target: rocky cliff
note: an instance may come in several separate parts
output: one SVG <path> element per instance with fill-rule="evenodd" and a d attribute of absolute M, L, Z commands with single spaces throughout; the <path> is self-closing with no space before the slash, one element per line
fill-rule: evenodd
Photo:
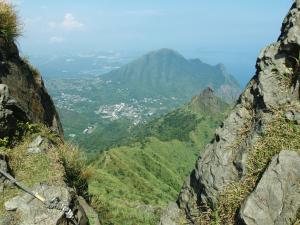
<path fill-rule="evenodd" d="M 0 124 L 0 225 L 52 225 L 75 224 L 82 225 L 99 224 L 98 216 L 88 204 L 89 198 L 87 191 L 87 181 L 83 174 L 85 164 L 79 150 L 72 146 L 64 143 L 61 123 L 53 102 L 44 86 L 43 81 L 38 71 L 31 66 L 27 60 L 21 58 L 14 40 L 17 35 L 17 17 L 12 7 L 4 1 L 0 1 Z"/>
<path fill-rule="evenodd" d="M 182 188 L 177 204 L 172 204 L 166 211 L 161 220 L 160 224 L 166 225 L 177 224 L 227 224 L 260 225 L 283 225 L 299 223 L 300 199 L 300 170 L 299 166 L 300 152 L 300 147 L 298 143 L 300 136 L 300 94 L 299 90 L 300 82 L 300 1 L 296 0 L 284 21 L 278 41 L 262 50 L 256 65 L 257 71 L 228 117 L 216 132 L 214 140 L 204 149 L 196 163 L 196 166 Z"/>
<path fill-rule="evenodd" d="M 10 134 L 11 136 L 16 128 L 17 121 L 22 122 L 28 122 L 44 124 L 61 135 L 63 137 L 63 132 L 61 124 L 53 102 L 46 90 L 42 79 L 39 73 L 24 59 L 20 58 L 18 48 L 12 40 L 6 40 L 0 37 L 0 72 L 1 96 L 0 100 L 2 109 L 0 107 L 0 138 Z M 13 110 L 14 112 L 14 116 L 10 115 Z"/>

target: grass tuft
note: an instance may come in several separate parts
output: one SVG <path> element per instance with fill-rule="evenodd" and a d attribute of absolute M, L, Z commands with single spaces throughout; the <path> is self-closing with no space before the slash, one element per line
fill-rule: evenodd
<path fill-rule="evenodd" d="M 32 73 L 35 79 L 36 80 L 41 79 L 41 74 L 39 70 L 30 63 L 29 56 L 23 56 L 22 59 L 23 62 L 27 65 L 29 69 Z"/>
<path fill-rule="evenodd" d="M 57 147 L 58 149 L 58 153 L 60 161 L 64 168 L 65 172 L 65 180 L 69 187 L 71 187 L 75 189 L 77 194 L 78 194 L 86 199 L 90 198 L 89 197 L 88 192 L 88 185 L 87 180 L 91 175 L 92 171 L 88 168 L 86 162 L 86 158 L 82 151 L 77 147 L 73 145 L 68 143 L 64 143 Z"/>
<path fill-rule="evenodd" d="M 0 0 L 0 37 L 1 37 L 8 41 L 16 39 L 17 37 L 21 35 L 21 26 L 19 22 L 18 17 L 14 8 L 11 4 L 3 0 Z"/>

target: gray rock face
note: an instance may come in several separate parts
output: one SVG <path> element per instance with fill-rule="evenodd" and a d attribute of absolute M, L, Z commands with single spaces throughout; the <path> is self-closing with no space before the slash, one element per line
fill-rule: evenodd
<path fill-rule="evenodd" d="M 165 210 L 162 217 L 161 217 L 160 221 L 158 225 L 177 225 L 179 224 L 175 221 L 178 221 L 180 214 L 180 210 L 177 205 L 176 203 L 171 203 Z"/>
<path fill-rule="evenodd" d="M 290 151 L 282 151 L 280 154 L 274 157 L 271 163 L 258 184 L 255 190 L 247 199 L 240 211 L 240 217 L 244 225 L 289 225 L 295 219 L 297 212 L 300 208 L 300 156 L 298 153 Z"/>
<path fill-rule="evenodd" d="M 39 135 L 33 142 L 29 144 L 28 149 L 27 148 L 28 153 L 39 153 L 43 152 L 47 150 L 51 147 L 51 142 L 46 138 Z"/>
<path fill-rule="evenodd" d="M 0 155 L 0 170 L 5 171 L 3 172 L 7 172 L 8 171 L 8 167 L 7 163 L 6 158 L 4 155 Z M 1 194 L 4 190 L 5 185 L 8 183 L 6 179 L 2 176 L 0 174 L 0 192 Z"/>
<path fill-rule="evenodd" d="M 0 138 L 13 135 L 15 130 L 17 126 L 17 122 L 25 122 L 29 121 L 29 120 L 25 112 L 24 112 L 13 98 L 11 98 L 8 86 L 4 84 L 0 84 Z"/>
<path fill-rule="evenodd" d="M 9 93 L 7 85 L 1 84 L 0 87 L 0 102 L 7 102 L 9 97 Z"/>
<path fill-rule="evenodd" d="M 18 103 L 18 107 L 26 116 L 29 122 L 44 124 L 61 135 L 63 137 L 63 130 L 56 110 L 54 104 L 45 87 L 41 76 L 26 62 L 19 57 L 19 52 L 17 46 L 12 42 L 0 38 L 0 63 L 0 84 L 6 84 L 10 91 L 9 95 L 14 101 Z M 6 102 L 5 97 L 7 95 L 7 91 L 0 87 L 0 102 Z M 0 135 L 3 125 L 3 121 L 0 121 Z M 14 112 L 14 103 L 9 110 Z M 3 112 L 4 116 L 8 113 L 7 112 Z M 0 111 L 0 120 L 3 115 L 1 117 L 1 108 Z"/>
<path fill-rule="evenodd" d="M 286 114 L 287 121 L 288 120 L 292 122 L 296 122 L 294 123 L 300 124 L 300 112 L 298 112 L 291 110 L 292 111 L 288 111 Z"/>
<path fill-rule="evenodd" d="M 62 225 L 64 220 L 64 214 L 62 211 L 54 209 L 47 209 L 43 203 L 28 194 L 24 194 L 16 197 L 9 201 L 5 203 L 6 210 L 11 211 L 16 211 L 19 216 L 19 221 L 21 221 L 20 225 Z M 43 185 L 37 185 L 33 188 L 34 192 L 35 192 L 40 194 L 49 200 L 53 199 L 54 197 L 58 197 L 65 205 L 69 206 L 71 203 L 72 197 L 69 190 L 65 187 L 58 187 Z"/>
<path fill-rule="evenodd" d="M 300 0 L 296 0 L 284 21 L 281 34 L 277 42 L 263 49 L 258 57 L 256 66 L 257 72 L 248 85 L 240 97 L 236 105 L 228 117 L 216 132 L 214 141 L 210 144 L 202 151 L 195 168 L 183 186 L 178 199 L 178 206 L 192 224 L 196 222 L 195 217 L 200 213 L 199 209 L 204 205 L 210 206 L 213 210 L 217 205 L 219 196 L 223 192 L 225 187 L 232 182 L 241 180 L 246 172 L 247 165 L 246 165 L 248 153 L 256 142 L 263 132 L 264 128 L 273 117 L 275 112 L 290 103 L 299 103 L 300 90 L 299 78 L 297 74 L 300 69 L 295 58 L 298 58 L 300 50 Z M 292 83 L 291 88 L 283 82 L 286 76 Z M 291 120 L 298 120 L 298 114 L 289 114 Z M 291 109 L 287 109 L 286 114 Z M 164 225 L 169 223 L 161 223 Z"/>
<path fill-rule="evenodd" d="M 88 215 L 88 221 L 89 221 L 91 225 L 100 225 L 100 221 L 97 213 L 94 209 L 90 207 L 84 198 L 80 197 L 78 199 L 78 205 L 77 203 L 79 210 L 77 211 L 82 212 L 86 212 L 84 213 Z M 77 214 L 77 218 L 81 217 L 82 219 L 83 220 L 84 220 L 84 216 L 82 216 L 82 213 L 77 213 Z M 79 214 L 81 214 L 81 216 L 78 215 Z M 82 223 L 81 223 L 81 224 L 85 225 Z"/>

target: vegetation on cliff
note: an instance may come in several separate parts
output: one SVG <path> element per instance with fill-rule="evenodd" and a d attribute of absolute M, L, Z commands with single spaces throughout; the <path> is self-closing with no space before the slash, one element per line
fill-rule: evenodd
<path fill-rule="evenodd" d="M 8 161 L 9 172 L 13 174 L 16 179 L 31 189 L 36 183 L 43 183 L 48 185 L 65 186 L 66 183 L 75 190 L 80 195 L 87 197 L 87 185 L 85 168 L 86 166 L 85 159 L 77 148 L 63 142 L 57 133 L 51 131 L 43 125 L 25 124 L 21 126 L 22 128 L 22 137 L 19 137 L 18 142 L 14 142 L 11 146 L 7 144 L 0 146 L 0 156 Z M 19 194 L 22 194 L 22 191 L 13 186 L 4 188 L 3 196 L 0 199 L 0 218 L 6 216 L 12 216 L 4 209 L 4 203 Z M 28 151 L 30 144 L 39 136 L 46 138 L 51 143 L 46 151 L 32 154 Z"/>
<path fill-rule="evenodd" d="M 12 5 L 3 0 L 1 0 L 0 3 L 0 37 L 2 37 L 6 39 L 7 40 L 12 40 L 21 35 L 21 26 L 16 13 Z"/>
<path fill-rule="evenodd" d="M 242 180 L 229 184 L 221 195 L 218 206 L 215 210 L 210 210 L 207 206 L 208 212 L 206 213 L 200 214 L 198 220 L 199 224 L 208 225 L 212 224 L 219 225 L 223 224 L 234 225 L 238 219 L 238 215 L 240 208 L 246 199 L 256 186 L 267 168 L 273 157 L 279 153 L 283 149 L 295 151 L 300 153 L 300 145 L 299 141 L 300 135 L 300 128 L 299 124 L 292 121 L 287 120 L 283 112 L 278 110 L 275 114 L 274 118 L 266 127 L 262 135 L 250 151 L 247 162 L 247 173 Z"/>

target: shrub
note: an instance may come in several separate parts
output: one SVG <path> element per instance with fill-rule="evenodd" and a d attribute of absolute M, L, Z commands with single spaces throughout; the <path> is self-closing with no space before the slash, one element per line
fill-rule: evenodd
<path fill-rule="evenodd" d="M 59 146 L 59 157 L 62 164 L 65 170 L 65 181 L 68 185 L 69 186 L 75 189 L 77 193 L 83 197 L 88 200 L 89 199 L 87 178 L 88 179 L 91 175 L 92 171 L 91 172 L 91 168 L 87 167 L 85 155 L 77 147 L 72 145 L 73 144 L 65 143 Z"/>
<path fill-rule="evenodd" d="M 9 138 L 7 137 L 3 137 L 5 138 L 0 138 L 0 147 L 7 147 L 9 143 Z"/>
<path fill-rule="evenodd" d="M 1 37 L 6 39 L 7 40 L 13 40 L 21 34 L 21 29 L 16 12 L 11 4 L 8 3 L 3 0 L 0 0 L 0 35 Z"/>
<path fill-rule="evenodd" d="M 26 64 L 33 75 L 35 79 L 41 78 L 40 71 L 30 63 L 29 58 L 29 56 L 23 56 L 22 59 L 22 61 Z"/>

